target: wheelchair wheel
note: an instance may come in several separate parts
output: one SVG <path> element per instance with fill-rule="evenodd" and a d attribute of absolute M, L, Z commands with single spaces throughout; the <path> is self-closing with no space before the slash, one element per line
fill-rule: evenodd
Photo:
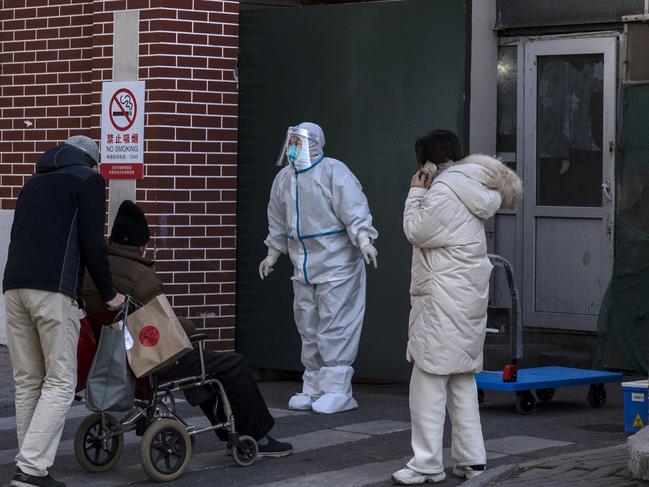
<path fill-rule="evenodd" d="M 143 435 L 140 450 L 140 457 L 142 466 L 147 475 L 155 481 L 163 482 L 176 480 L 187 470 L 192 454 L 192 443 L 184 425 L 176 420 L 165 418 L 152 423 Z"/>
<path fill-rule="evenodd" d="M 118 421 L 111 414 L 103 414 L 107 424 L 102 424 L 101 413 L 94 413 L 84 419 L 77 429 L 74 440 L 74 448 L 75 456 L 80 466 L 87 471 L 93 473 L 107 471 L 113 468 L 120 458 L 122 454 L 124 446 L 123 434 L 119 429 Z"/>
<path fill-rule="evenodd" d="M 241 444 L 232 448 L 232 454 L 233 458 L 238 465 L 244 467 L 252 465 L 258 459 L 258 446 L 256 441 L 252 437 L 244 435 L 238 438 Z"/>

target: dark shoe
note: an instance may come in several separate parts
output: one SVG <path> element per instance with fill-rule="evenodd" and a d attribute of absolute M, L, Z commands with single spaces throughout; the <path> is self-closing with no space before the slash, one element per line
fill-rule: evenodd
<path fill-rule="evenodd" d="M 293 453 L 293 446 L 289 443 L 284 442 L 280 442 L 268 435 L 266 435 L 267 443 L 263 445 L 258 444 L 258 457 L 267 457 L 274 458 L 283 457 L 289 455 Z"/>
<path fill-rule="evenodd" d="M 56 480 L 49 474 L 45 476 L 36 476 L 25 473 L 18 468 L 17 468 L 10 484 L 11 487 L 66 487 L 65 483 Z"/>

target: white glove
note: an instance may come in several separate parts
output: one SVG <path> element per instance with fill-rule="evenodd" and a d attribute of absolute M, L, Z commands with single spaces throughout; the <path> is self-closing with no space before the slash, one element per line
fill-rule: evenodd
<path fill-rule="evenodd" d="M 360 250 L 367 265 L 372 263 L 375 269 L 377 268 L 377 255 L 378 253 L 376 249 L 372 244 L 370 240 L 368 232 L 365 230 L 361 230 L 358 234 L 357 238 Z"/>
<path fill-rule="evenodd" d="M 274 270 L 273 268 L 282 252 L 280 252 L 272 248 L 269 248 L 267 257 L 262 260 L 259 266 L 259 275 L 262 280 L 267 276 Z"/>

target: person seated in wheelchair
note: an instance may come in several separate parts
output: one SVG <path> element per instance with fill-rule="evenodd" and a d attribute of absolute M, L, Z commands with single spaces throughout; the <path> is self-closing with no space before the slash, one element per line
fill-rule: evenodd
<path fill-rule="evenodd" d="M 258 388 L 244 357 L 236 352 L 204 351 L 205 372 L 221 382 L 228 397 L 239 433 L 253 437 L 258 443 L 259 457 L 279 457 L 291 454 L 293 449 L 291 444 L 277 441 L 268 434 L 274 425 L 274 421 Z M 127 200 L 120 205 L 109 237 L 108 258 L 114 285 L 117 291 L 130 296 L 135 303 L 142 305 L 163 293 L 162 284 L 154 269 L 154 262 L 143 256 L 150 237 L 149 227 L 144 212 L 134 202 Z M 199 406 L 212 425 L 225 421 L 220 401 L 218 402 L 216 417 L 214 412 L 217 393 L 209 385 L 185 390 L 186 398 L 190 404 Z M 184 355 L 170 367 L 157 373 L 159 382 L 175 380 L 200 375 L 202 370 L 199 350 L 193 350 Z M 95 325 L 110 325 L 114 314 L 107 314 L 103 303 L 90 277 L 86 274 L 82 293 L 89 321 Z M 181 324 L 189 337 L 196 333 L 193 323 L 189 319 L 178 317 Z M 216 433 L 222 441 L 227 441 L 227 432 L 216 429 Z"/>

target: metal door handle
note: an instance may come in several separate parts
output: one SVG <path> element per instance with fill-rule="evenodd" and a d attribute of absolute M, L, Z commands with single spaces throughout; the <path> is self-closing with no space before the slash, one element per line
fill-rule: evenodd
<path fill-rule="evenodd" d="M 604 194 L 608 200 L 608 201 L 612 201 L 612 197 L 609 190 L 610 188 L 608 183 L 603 183 L 601 186 Z"/>

